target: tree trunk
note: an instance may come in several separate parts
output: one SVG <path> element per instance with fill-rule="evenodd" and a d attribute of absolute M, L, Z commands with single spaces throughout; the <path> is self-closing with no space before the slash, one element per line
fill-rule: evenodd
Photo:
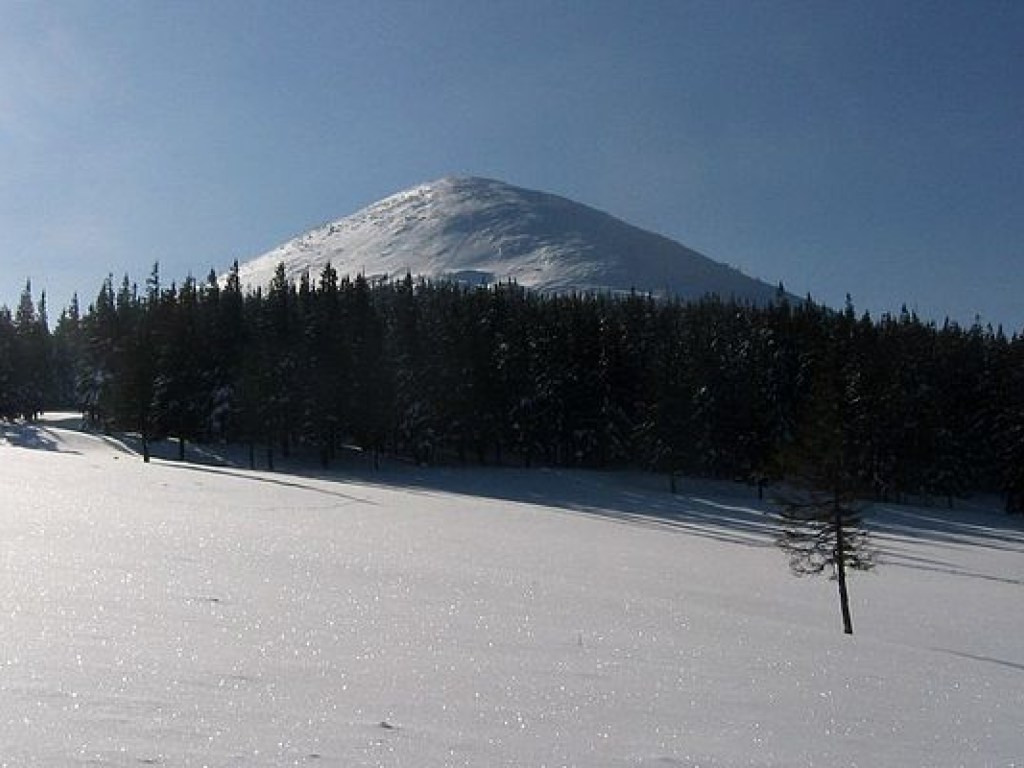
<path fill-rule="evenodd" d="M 835 553 L 835 564 L 844 633 L 852 635 L 853 631 L 852 619 L 850 610 L 845 568 L 844 535 L 842 523 L 842 515 L 837 502 L 835 513 L 836 536 Z"/>

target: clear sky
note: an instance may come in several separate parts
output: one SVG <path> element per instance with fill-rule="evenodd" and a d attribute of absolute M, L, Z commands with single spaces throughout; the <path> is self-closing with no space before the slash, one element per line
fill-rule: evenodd
<path fill-rule="evenodd" d="M 453 173 L 486 176 L 571 197 L 674 239 L 747 273 L 839 306 L 849 292 L 859 310 L 898 312 L 903 302 L 928 319 L 1002 323 L 1008 332 L 1024 329 L 1024 1 L 804 0 L 620 0 L 423 0 L 419 2 L 208 0 L 0 0 L 0 302 L 13 307 L 27 278 L 48 293 L 52 320 L 76 289 L 87 306 L 107 273 L 143 281 L 157 260 L 165 281 L 219 270 L 405 187 Z"/>

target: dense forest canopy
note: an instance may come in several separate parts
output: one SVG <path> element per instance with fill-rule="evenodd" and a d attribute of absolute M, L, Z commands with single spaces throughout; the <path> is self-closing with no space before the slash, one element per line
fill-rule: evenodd
<path fill-rule="evenodd" d="M 363 276 L 341 278 L 329 264 L 320 275 L 288 283 L 282 265 L 266 290 L 242 291 L 236 266 L 228 277 L 163 284 L 156 266 L 143 286 L 108 278 L 84 314 L 75 299 L 50 330 L 44 295 L 37 303 L 28 284 L 14 312 L 0 308 L 0 418 L 31 418 L 45 408 L 77 407 L 97 426 L 199 441 L 243 441 L 287 452 L 297 446 L 316 449 L 327 464 L 346 443 L 426 461 L 446 460 L 607 467 L 630 467 L 759 481 L 783 478 L 795 469 L 793 457 L 812 455 L 864 495 L 895 500 L 908 494 L 950 498 L 976 490 L 1003 491 L 1011 508 L 1019 509 L 1024 488 L 1024 338 L 989 327 L 926 323 L 908 311 L 875 319 L 805 301 L 752 307 L 712 298 L 690 303 L 656 300 L 642 295 L 537 295 L 512 284 L 472 288 L 453 283 L 404 280 L 371 284 Z"/>

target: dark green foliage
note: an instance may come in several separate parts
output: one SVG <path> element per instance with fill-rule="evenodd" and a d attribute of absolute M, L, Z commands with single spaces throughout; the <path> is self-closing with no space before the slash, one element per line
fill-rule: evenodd
<path fill-rule="evenodd" d="M 53 387 L 53 342 L 48 326 L 45 292 L 36 306 L 32 293 L 31 281 L 28 281 L 22 293 L 14 316 L 5 308 L 0 308 L 0 419 L 23 418 L 31 421 L 42 411 Z"/>
<path fill-rule="evenodd" d="M 821 574 L 828 569 L 832 578 L 836 578 L 838 533 L 841 527 L 844 535 L 844 567 L 859 570 L 867 570 L 873 567 L 873 555 L 854 499 L 821 492 L 806 492 L 799 501 L 791 499 L 780 505 L 785 526 L 778 539 L 779 543 L 789 556 L 791 570 L 801 576 Z"/>
<path fill-rule="evenodd" d="M 854 495 L 847 493 L 804 489 L 793 494 L 779 504 L 784 527 L 776 540 L 789 557 L 791 570 L 798 576 L 817 575 L 826 571 L 837 582 L 844 634 L 854 634 L 847 585 L 847 570 L 870 570 L 874 564 L 874 555 L 867 532 L 862 526 Z"/>
<path fill-rule="evenodd" d="M 988 328 L 925 324 L 908 312 L 875 320 L 805 302 L 752 308 L 712 297 L 693 303 L 658 301 L 646 296 L 535 295 L 511 283 L 482 288 L 404 279 L 385 283 L 338 276 L 331 267 L 292 283 L 281 265 L 269 287 L 244 294 L 236 265 L 226 278 L 162 285 L 156 266 L 141 293 L 127 277 L 117 286 L 109 276 L 86 313 L 70 306 L 50 334 L 43 299 L 37 308 L 27 287 L 15 314 L 0 310 L 0 416 L 29 417 L 44 407 L 78 405 L 96 425 L 190 440 L 234 440 L 284 454 L 297 447 L 315 452 L 328 464 L 342 445 L 356 444 L 375 457 L 386 451 L 424 462 L 453 460 L 602 467 L 636 467 L 765 483 L 794 475 L 794 449 L 811 445 L 830 471 L 842 472 L 842 491 L 896 501 L 904 497 L 952 499 L 973 490 L 1004 491 L 1011 509 L 1024 506 L 1024 356 L 1021 341 Z"/>
<path fill-rule="evenodd" d="M 15 369 L 15 360 L 16 336 L 12 317 L 7 307 L 0 307 L 0 419 L 9 420 L 21 415 L 19 372 Z"/>
<path fill-rule="evenodd" d="M 858 491 L 867 485 L 870 450 L 868 393 L 863 373 L 864 361 L 858 359 L 858 334 L 862 329 L 849 310 L 833 327 L 831 341 L 820 348 L 810 371 L 810 387 L 793 438 L 779 449 L 790 491 L 779 498 L 778 506 L 784 524 L 777 541 L 789 557 L 791 570 L 800 576 L 819 574 L 827 569 L 837 582 L 844 632 L 852 635 L 853 629 L 846 578 L 847 569 L 866 570 L 873 566 L 872 553 L 857 508 Z"/>

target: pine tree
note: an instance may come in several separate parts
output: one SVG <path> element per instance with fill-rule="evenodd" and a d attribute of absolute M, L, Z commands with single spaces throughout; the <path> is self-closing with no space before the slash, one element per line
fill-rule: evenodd
<path fill-rule="evenodd" d="M 19 407 L 17 394 L 19 387 L 15 359 L 16 335 L 13 319 L 9 310 L 6 306 L 0 306 L 0 421 L 13 420 L 18 416 Z"/>
<path fill-rule="evenodd" d="M 691 437 L 689 429 L 693 407 L 691 360 L 685 341 L 686 324 L 681 306 L 674 304 L 651 310 L 651 330 L 646 334 L 650 340 L 646 358 L 648 372 L 645 378 L 642 403 L 634 433 L 634 440 L 647 468 L 668 474 L 671 488 L 674 493 L 676 474 L 692 467 Z"/>
<path fill-rule="evenodd" d="M 46 312 L 45 292 L 42 296 L 37 310 L 33 297 L 31 280 L 28 280 L 22 293 L 14 318 L 14 340 L 13 359 L 15 388 L 14 393 L 17 415 L 28 420 L 34 420 L 44 409 L 46 396 L 50 389 L 51 356 L 50 337 Z"/>
<path fill-rule="evenodd" d="M 386 368 L 384 355 L 385 329 L 380 315 L 374 304 L 371 288 L 364 275 L 359 275 L 347 290 L 347 302 L 349 310 L 348 325 L 352 359 L 351 396 L 352 431 L 359 444 L 372 453 L 374 466 L 379 465 L 379 457 L 390 429 L 390 416 L 393 412 L 392 384 Z"/>
<path fill-rule="evenodd" d="M 854 634 L 848 591 L 847 570 L 869 570 L 874 566 L 873 555 L 867 532 L 863 529 L 855 497 L 847 492 L 810 490 L 793 494 L 779 504 L 784 527 L 776 539 L 780 546 L 788 555 L 791 569 L 798 576 L 820 574 L 827 569 L 837 584 L 844 634 Z"/>
<path fill-rule="evenodd" d="M 54 329 L 52 337 L 53 348 L 52 395 L 53 404 L 57 407 L 67 409 L 77 406 L 77 384 L 81 376 L 83 349 L 81 318 L 77 293 L 74 294 L 68 307 L 62 311 Z"/>
<path fill-rule="evenodd" d="M 790 558 L 790 569 L 797 575 L 817 574 L 828 568 L 837 582 L 844 634 L 853 634 L 847 582 L 847 569 L 866 570 L 873 566 L 872 554 L 867 534 L 861 524 L 856 498 L 860 480 L 858 476 L 856 431 L 852 426 L 860 403 L 856 376 L 850 373 L 846 351 L 839 344 L 827 345 L 815 367 L 811 390 L 796 439 L 781 459 L 793 491 L 780 495 L 777 501 L 782 519 L 782 529 L 777 541 Z M 835 325 L 842 337 L 848 332 L 850 318 Z"/>

